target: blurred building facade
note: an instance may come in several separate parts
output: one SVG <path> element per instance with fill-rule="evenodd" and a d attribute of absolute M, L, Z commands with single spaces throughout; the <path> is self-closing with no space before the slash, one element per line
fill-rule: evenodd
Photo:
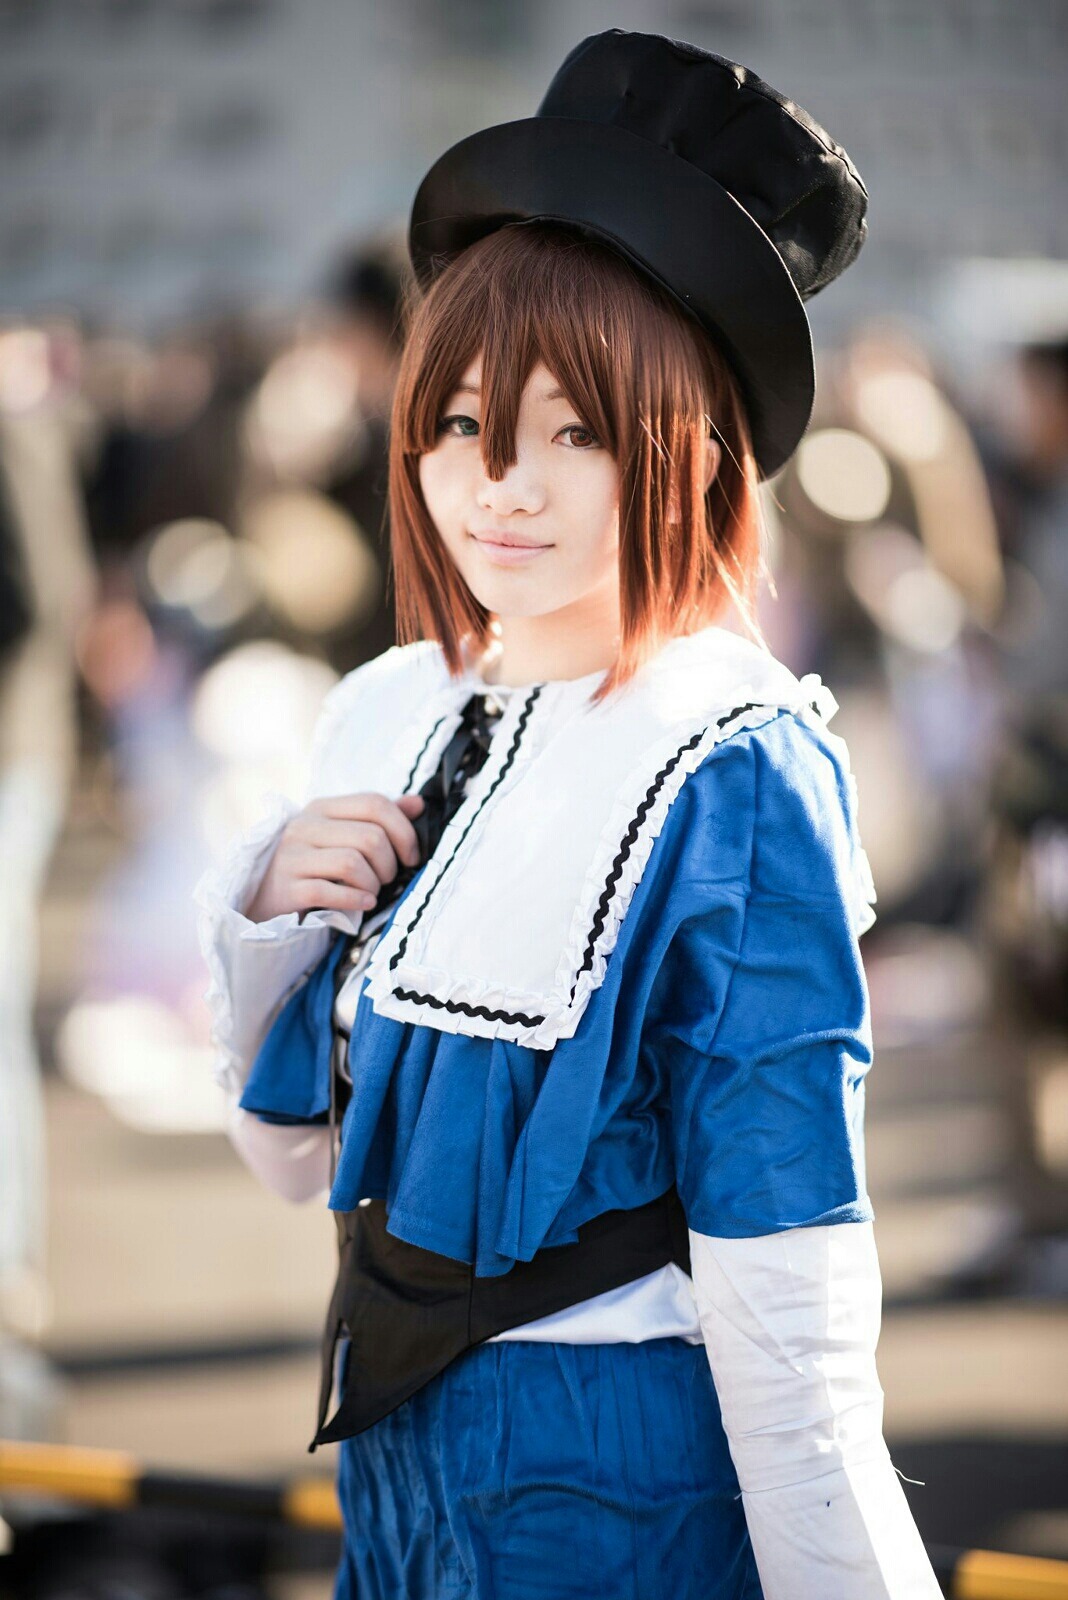
<path fill-rule="evenodd" d="M 779 0 L 673 0 L 499 5 L 496 0 L 402 0 L 384 7 L 367 0 L 3 0 L 0 4 L 0 314 L 33 315 L 55 305 L 126 327 L 151 326 L 212 309 L 289 304 L 309 291 L 337 242 L 404 214 L 428 159 L 474 128 L 532 113 L 554 67 L 581 37 L 609 26 L 661 31 L 743 61 L 776 86 L 780 83 L 847 145 L 872 194 L 870 244 L 835 294 L 812 305 L 817 336 L 877 309 L 924 316 L 946 257 L 1068 257 L 1068 211 L 1053 202 L 1068 136 L 1068 98 L 1063 93 L 1068 11 L 1056 0 Z"/>

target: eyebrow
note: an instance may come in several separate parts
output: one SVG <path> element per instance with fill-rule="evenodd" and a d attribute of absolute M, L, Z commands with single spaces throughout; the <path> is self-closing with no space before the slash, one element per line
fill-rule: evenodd
<path fill-rule="evenodd" d="M 554 387 L 535 397 L 545 402 L 561 399 L 569 398 L 560 388 Z M 481 391 L 477 386 L 464 382 L 456 384 L 453 393 L 467 393 L 478 397 Z"/>

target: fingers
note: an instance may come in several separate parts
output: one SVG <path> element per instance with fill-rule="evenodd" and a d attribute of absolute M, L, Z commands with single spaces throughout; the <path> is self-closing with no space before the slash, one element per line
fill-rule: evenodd
<path fill-rule="evenodd" d="M 412 823 L 399 804 L 376 792 L 326 798 L 317 803 L 317 809 L 324 818 L 337 821 L 370 823 L 382 830 L 396 858 L 408 865 L 417 865 L 419 860 L 419 842 Z M 420 797 L 404 797 L 409 804 Z M 387 876 L 393 877 L 396 867 Z"/>
<path fill-rule="evenodd" d="M 298 840 L 303 847 L 300 859 L 294 854 L 294 862 L 298 870 L 310 876 L 334 876 L 335 872 L 305 859 L 311 851 L 317 858 L 327 851 L 332 852 L 342 865 L 337 875 L 346 881 L 371 887 L 363 868 L 368 868 L 378 885 L 392 880 L 398 873 L 397 856 L 387 834 L 374 823 L 338 823 L 320 819 Z"/>
<path fill-rule="evenodd" d="M 311 880 L 328 880 L 357 889 L 376 897 L 383 883 L 391 881 L 396 874 L 394 857 L 394 869 L 384 876 L 368 860 L 358 848 L 342 847 L 319 847 L 294 854 L 291 870 L 300 878 Z"/>
<path fill-rule="evenodd" d="M 417 816 L 426 804 L 419 795 L 406 795 L 397 803 L 380 794 L 364 793 L 316 799 L 290 824 L 286 868 L 291 893 L 298 897 L 303 911 L 320 907 L 362 911 L 375 906 L 382 886 L 396 879 L 401 865 L 419 865 L 421 854 L 417 835 L 403 806 Z"/>
<path fill-rule="evenodd" d="M 309 878 L 300 881 L 297 909 L 303 912 L 324 909 L 359 913 L 374 908 L 377 896 L 344 884 L 340 884 L 327 879 Z"/>
<path fill-rule="evenodd" d="M 380 864 L 384 873 L 390 866 L 391 859 L 395 866 L 396 856 L 388 836 L 377 823 L 358 821 L 343 821 L 323 816 L 306 817 L 301 829 L 294 829 L 294 835 L 305 848 L 355 849 L 366 852 L 372 859 L 375 849 L 381 853 Z"/>

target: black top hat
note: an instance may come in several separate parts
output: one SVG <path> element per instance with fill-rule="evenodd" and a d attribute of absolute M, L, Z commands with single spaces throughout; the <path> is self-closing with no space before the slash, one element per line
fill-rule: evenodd
<path fill-rule="evenodd" d="M 418 187 L 410 219 L 409 247 L 416 276 L 425 288 L 461 250 L 507 223 L 545 218 L 570 223 L 602 237 L 669 291 L 712 334 L 732 364 L 745 398 L 761 478 L 777 472 L 798 446 L 810 418 L 816 388 L 811 333 L 803 302 L 836 278 L 856 257 L 866 237 L 867 190 L 847 153 L 802 109 L 737 62 L 661 36 L 612 29 L 587 38 L 568 54 L 533 117 L 485 129 L 457 143 L 437 160 Z"/>

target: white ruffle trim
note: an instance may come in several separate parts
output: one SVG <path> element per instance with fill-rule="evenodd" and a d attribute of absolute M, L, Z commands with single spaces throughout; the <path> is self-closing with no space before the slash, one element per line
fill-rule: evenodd
<path fill-rule="evenodd" d="M 855 893 L 854 908 L 854 920 L 857 937 L 861 936 L 871 928 L 877 919 L 876 905 L 877 893 L 868 855 L 854 831 L 853 880 Z M 856 789 L 855 780 L 850 773 L 850 781 L 855 797 Z"/>
<path fill-rule="evenodd" d="M 590 866 L 557 977 L 557 989 L 567 995 L 558 1014 L 563 1027 L 560 1037 L 571 1037 L 592 994 L 601 986 L 622 925 L 671 808 L 686 781 L 721 742 L 739 732 L 762 726 L 778 714 L 781 708 L 760 703 L 722 724 L 708 727 L 698 743 L 686 750 L 658 789 L 653 804 L 644 815 L 637 836 L 619 865 L 601 927 L 598 931 L 589 966 L 582 970 L 599 905 L 636 812 L 633 788 L 628 784 L 610 817 L 602 844 Z M 641 780 L 647 789 L 685 741 L 674 734 L 660 745 Z M 746 693 L 743 687 L 738 703 L 745 703 Z"/>
<path fill-rule="evenodd" d="M 853 893 L 852 905 L 854 928 L 858 938 L 868 931 L 876 921 L 877 894 L 869 859 L 861 841 L 858 822 L 859 798 L 856 779 L 849 765 L 849 752 L 845 741 L 829 732 L 827 737 L 837 751 L 846 779 L 850 801 L 849 823 L 851 839 L 851 881 Z"/>
<path fill-rule="evenodd" d="M 853 919 L 855 931 L 858 938 L 868 931 L 876 920 L 877 894 L 869 859 L 861 841 L 858 829 L 859 798 L 855 776 L 851 770 L 848 746 L 838 735 L 828 732 L 826 736 L 837 751 L 847 783 L 851 802 L 850 826 L 852 842 Z M 813 706 L 824 724 L 829 724 L 840 707 L 833 693 L 814 672 L 798 680 L 804 694 L 804 704 Z"/>
<path fill-rule="evenodd" d="M 558 1015 L 573 1011 L 558 1036 L 571 1037 L 591 995 L 603 984 L 609 958 L 617 945 L 619 931 L 672 806 L 684 784 L 718 744 L 742 731 L 758 728 L 785 710 L 818 718 L 825 726 L 839 708 L 833 693 L 814 672 L 799 679 L 797 697 L 761 701 L 723 723 L 710 726 L 698 744 L 687 750 L 659 789 L 654 804 L 644 816 L 637 838 L 621 863 L 619 879 L 611 893 L 603 927 L 598 934 L 589 967 L 579 972 L 585 958 L 595 913 L 603 895 L 607 878 L 635 813 L 632 788 L 628 785 L 606 826 L 605 841 L 617 840 L 607 859 L 603 844 L 589 870 L 557 977 L 557 987 L 575 985 L 574 999 Z M 853 862 L 861 876 L 855 881 L 856 901 L 853 914 L 860 933 L 875 920 L 866 899 L 875 897 L 867 856 L 855 841 L 860 859 Z M 684 741 L 674 736 L 663 743 L 649 764 L 650 782 Z M 741 705 L 760 698 L 750 685 L 743 685 L 733 698 Z M 849 773 L 855 804 L 855 781 Z"/>
<path fill-rule="evenodd" d="M 685 782 L 720 742 L 743 730 L 759 727 L 785 709 L 827 723 L 839 708 L 833 694 L 814 672 L 794 682 L 794 692 L 770 695 L 744 683 L 731 695 L 733 706 L 755 703 L 726 722 L 678 727 L 645 752 L 627 784 L 622 785 L 584 879 L 551 990 L 548 994 L 510 989 L 468 974 L 461 978 L 403 958 L 393 967 L 389 962 L 404 938 L 409 918 L 399 918 L 370 963 L 365 989 L 379 1015 L 455 1034 L 506 1039 L 533 1049 L 551 1049 L 559 1040 L 573 1037 L 592 994 L 601 986 L 623 922 L 672 805 Z M 870 903 L 875 897 L 867 858 L 857 841 L 855 922 L 861 932 L 875 920 Z M 645 796 L 660 772 L 674 760 L 670 773 L 661 781 L 626 853 L 620 854 Z M 588 966 L 584 966 L 592 935 L 596 934 Z M 697 733 L 702 734 L 690 750 L 683 747 Z M 607 887 L 607 904 L 600 911 Z"/>

